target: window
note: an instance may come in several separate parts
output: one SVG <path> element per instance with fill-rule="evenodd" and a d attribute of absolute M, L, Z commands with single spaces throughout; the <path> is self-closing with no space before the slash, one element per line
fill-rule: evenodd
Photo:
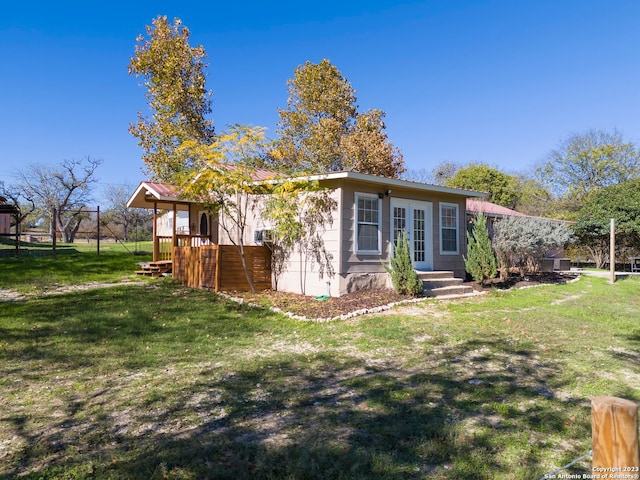
<path fill-rule="evenodd" d="M 459 254 L 458 241 L 458 204 L 440 203 L 440 254 Z"/>
<path fill-rule="evenodd" d="M 356 194 L 356 253 L 380 254 L 380 242 L 381 244 L 380 234 L 381 214 L 380 201 L 377 195 L 360 194 Z"/>

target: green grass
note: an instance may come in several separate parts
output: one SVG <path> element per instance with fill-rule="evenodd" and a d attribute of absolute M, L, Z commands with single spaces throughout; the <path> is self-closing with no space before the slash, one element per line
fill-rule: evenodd
<path fill-rule="evenodd" d="M 47 296 L 1 304 L 0 324 L 0 478 L 59 479 L 110 478 L 405 479 L 536 479 L 591 450 L 590 397 L 597 395 L 615 395 L 640 401 L 640 281 L 630 278 L 609 286 L 605 279 L 585 278 L 573 284 L 504 292 L 458 301 L 428 301 L 383 314 L 330 323 L 302 322 L 228 302 L 209 292 L 181 288 L 168 280 Z M 590 473 L 589 463 L 582 463 L 566 473 Z"/>
<path fill-rule="evenodd" d="M 28 248 L 24 247 L 19 256 L 11 255 L 0 257 L 0 288 L 13 289 L 22 292 L 41 291 L 63 285 L 75 285 L 93 282 L 114 282 L 126 278 L 134 278 L 138 262 L 151 260 L 151 242 L 131 243 L 123 245 L 118 243 L 101 244 L 99 256 L 95 244 L 78 243 L 57 245 L 56 258 L 53 260 L 51 244 L 28 244 Z"/>

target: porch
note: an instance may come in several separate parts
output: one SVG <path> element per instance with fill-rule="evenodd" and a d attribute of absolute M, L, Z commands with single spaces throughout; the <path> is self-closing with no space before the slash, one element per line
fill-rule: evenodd
<path fill-rule="evenodd" d="M 153 262 L 169 262 L 173 260 L 173 251 L 174 247 L 198 247 L 212 244 L 209 235 L 201 235 L 179 234 L 177 233 L 172 236 L 154 236 L 153 243 Z"/>
<path fill-rule="evenodd" d="M 167 236 L 154 237 L 154 260 L 137 271 L 136 274 L 158 277 L 170 272 L 182 285 L 194 288 L 209 288 L 215 291 L 246 291 L 250 289 L 242 263 L 242 258 L 237 246 L 212 244 L 207 236 L 197 235 L 176 235 L 175 237 Z M 243 246 L 245 259 L 251 280 L 257 290 L 265 290 L 272 288 L 271 267 L 271 250 L 264 246 Z"/>
<path fill-rule="evenodd" d="M 238 248 L 233 245 L 207 245 L 193 246 L 188 245 L 173 247 L 172 276 L 183 285 L 195 288 L 209 288 L 216 292 L 223 291 L 249 291 L 250 287 L 242 263 L 242 257 Z M 243 246 L 244 258 L 250 278 L 256 290 L 266 290 L 272 288 L 271 261 L 271 252 L 269 248 L 264 246 Z"/>

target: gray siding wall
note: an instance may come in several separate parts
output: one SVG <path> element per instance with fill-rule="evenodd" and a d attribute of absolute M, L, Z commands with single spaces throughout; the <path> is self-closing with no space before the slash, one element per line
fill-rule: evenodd
<path fill-rule="evenodd" d="M 360 193 L 377 195 L 385 192 L 386 188 L 382 185 L 360 184 L 349 182 L 342 187 L 342 222 L 343 236 L 341 245 L 342 257 L 340 264 L 341 294 L 364 288 L 380 288 L 390 285 L 383 263 L 388 264 L 392 250 L 391 229 L 391 201 L 395 199 L 412 200 L 431 203 L 432 207 L 431 245 L 433 250 L 433 270 L 452 270 L 457 277 L 464 278 L 465 270 L 463 256 L 466 252 L 466 199 L 459 196 L 436 193 L 418 192 L 408 189 L 396 189 L 381 199 L 381 254 L 357 254 L 355 248 L 356 222 L 356 194 Z M 440 253 L 440 206 L 441 202 L 458 205 L 458 254 Z"/>

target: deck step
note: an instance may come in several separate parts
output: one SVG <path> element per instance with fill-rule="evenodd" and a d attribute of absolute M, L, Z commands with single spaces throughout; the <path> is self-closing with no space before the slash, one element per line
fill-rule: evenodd
<path fill-rule="evenodd" d="M 150 276 L 154 278 L 160 277 L 172 271 L 172 261 L 163 260 L 165 261 L 160 261 L 145 263 L 141 264 L 141 269 L 134 272 L 138 275 Z"/>

